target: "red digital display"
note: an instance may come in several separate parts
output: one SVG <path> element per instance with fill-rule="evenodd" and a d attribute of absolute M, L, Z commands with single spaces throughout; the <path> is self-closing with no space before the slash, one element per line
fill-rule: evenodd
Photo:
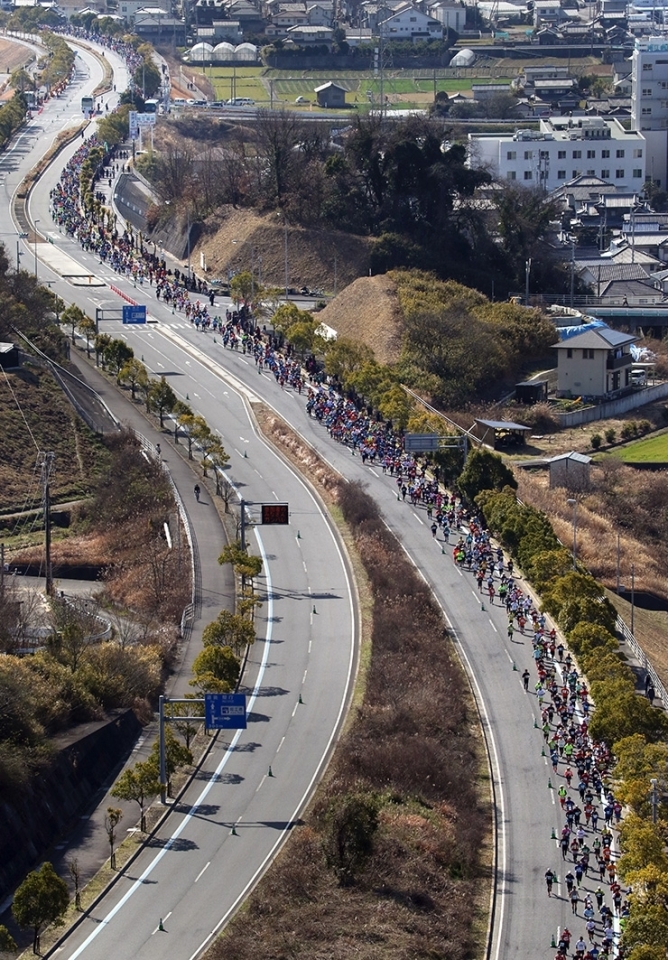
<path fill-rule="evenodd" d="M 262 524 L 289 525 L 289 505 L 280 503 L 271 503 L 269 504 L 262 504 L 261 509 Z"/>

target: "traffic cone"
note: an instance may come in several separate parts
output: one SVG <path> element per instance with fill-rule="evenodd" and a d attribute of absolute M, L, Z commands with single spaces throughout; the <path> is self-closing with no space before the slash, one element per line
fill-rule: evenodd
<path fill-rule="evenodd" d="M 446 551 L 445 550 L 443 545 L 441 548 L 441 552 L 443 556 L 444 555 Z"/>
<path fill-rule="evenodd" d="M 556 948 L 557 945 L 555 939 L 554 932 L 551 937 L 551 945 L 550 945 L 552 949 Z"/>
<path fill-rule="evenodd" d="M 158 928 L 158 930 L 164 932 L 164 927 L 162 918 L 160 918 Z"/>
<path fill-rule="evenodd" d="M 314 604 L 313 607 L 312 611 L 314 615 L 317 614 L 316 608 Z"/>
<path fill-rule="evenodd" d="M 238 836 L 235 825 L 232 826 L 231 835 L 234 836 Z"/>
<path fill-rule="evenodd" d="M 244 458 L 247 458 L 247 452 L 248 451 L 244 450 Z"/>
<path fill-rule="evenodd" d="M 551 782 L 551 779 L 548 779 L 548 789 L 551 790 L 553 789 L 553 786 Z"/>
<path fill-rule="evenodd" d="M 301 693 L 299 695 L 298 703 L 301 705 L 303 705 L 303 701 Z"/>
<path fill-rule="evenodd" d="M 538 729 L 538 725 L 536 719 L 534 718 L 533 724 L 534 728 Z"/>
<path fill-rule="evenodd" d="M 541 757 L 545 757 L 545 753 L 544 746 L 541 750 Z"/>
<path fill-rule="evenodd" d="M 274 776 L 273 774 L 271 764 L 269 767 L 268 773 L 268 777 L 273 778 Z"/>
<path fill-rule="evenodd" d="M 486 608 L 485 607 L 484 602 L 481 602 L 481 611 L 484 612 Z"/>
<path fill-rule="evenodd" d="M 515 672 L 517 671 L 517 667 L 514 661 L 513 664 L 513 671 Z"/>
<path fill-rule="evenodd" d="M 553 826 L 551 836 L 552 841 L 557 839 L 556 834 L 555 828 Z"/>
<path fill-rule="evenodd" d="M 296 537 L 297 539 L 301 539 L 300 532 L 298 529 Z"/>

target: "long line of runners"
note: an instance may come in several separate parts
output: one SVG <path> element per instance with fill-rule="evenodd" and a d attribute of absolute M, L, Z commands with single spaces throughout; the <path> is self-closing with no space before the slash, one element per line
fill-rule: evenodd
<path fill-rule="evenodd" d="M 574 956 L 583 960 L 622 955 L 616 933 L 623 930 L 630 908 L 617 878 L 612 828 L 619 823 L 623 809 L 608 785 L 611 759 L 606 747 L 589 736 L 588 719 L 591 708 L 587 686 L 553 628 L 548 631 L 545 617 L 520 587 L 511 558 L 506 561 L 500 547 L 495 548 L 480 516 L 470 514 L 457 496 L 441 487 L 437 470 L 429 474 L 426 463 L 404 452 L 401 436 L 388 423 L 374 419 L 371 412 L 342 397 L 331 385 L 321 386 L 312 369 L 307 390 L 306 413 L 320 422 L 333 439 L 395 479 L 399 499 L 425 511 L 432 537 L 452 546 L 452 560 L 476 579 L 479 591 L 506 608 L 510 641 L 516 631 L 531 636 L 535 681 L 532 689 L 537 701 L 543 738 L 549 753 L 554 777 L 559 779 L 558 795 L 564 823 L 557 841 L 567 870 L 563 878 L 575 925 L 582 917 L 582 933 L 572 944 L 573 934 L 566 928 L 560 932 L 555 960 L 565 960 L 572 946 Z M 164 261 L 147 252 L 127 230 L 122 237 L 84 213 L 79 198 L 79 174 L 91 148 L 97 144 L 93 136 L 73 155 L 51 197 L 53 218 L 86 249 L 94 250 L 118 272 L 155 284 L 156 297 L 184 313 L 197 330 L 219 332 L 221 346 L 252 356 L 259 374 L 269 372 L 280 387 L 291 386 L 301 395 L 306 379 L 301 363 L 266 330 L 252 329 L 238 316 L 212 317 L 205 303 L 191 300 L 186 284 L 168 270 Z M 557 875 L 550 865 L 544 874 L 548 896 L 552 897 Z M 522 675 L 524 691 L 530 694 L 532 676 L 527 668 Z"/>

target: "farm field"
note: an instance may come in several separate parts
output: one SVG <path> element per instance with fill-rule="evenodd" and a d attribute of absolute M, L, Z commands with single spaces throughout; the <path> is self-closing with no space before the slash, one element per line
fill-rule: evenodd
<path fill-rule="evenodd" d="M 668 433 L 663 433 L 658 435 L 640 440 L 630 445 L 611 452 L 611 456 L 615 456 L 627 463 L 668 463 Z"/>
<path fill-rule="evenodd" d="M 311 71 L 297 75 L 289 71 L 270 70 L 260 67 L 239 67 L 235 70 L 228 66 L 204 68 L 204 74 L 213 86 L 217 100 L 239 97 L 252 98 L 257 104 L 267 106 L 273 102 L 275 108 L 294 103 L 297 97 L 304 97 L 307 110 L 310 102 L 315 100 L 314 88 L 331 79 L 347 91 L 346 102 L 361 107 L 376 100 L 380 93 L 380 81 L 378 77 L 366 72 L 356 73 L 331 71 Z M 402 107 L 422 107 L 432 102 L 435 92 L 444 91 L 450 93 L 470 91 L 473 83 L 486 84 L 504 81 L 491 76 L 473 77 L 454 77 L 447 71 L 417 71 L 389 70 L 384 78 L 384 89 L 389 102 L 400 103 Z"/>

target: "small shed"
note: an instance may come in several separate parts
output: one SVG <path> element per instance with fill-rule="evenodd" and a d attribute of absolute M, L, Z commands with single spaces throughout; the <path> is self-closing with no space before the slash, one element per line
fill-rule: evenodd
<path fill-rule="evenodd" d="M 0 342 L 0 368 L 5 369 L 10 369 L 17 368 L 21 365 L 20 360 L 20 355 L 18 346 L 10 342 Z"/>
<path fill-rule="evenodd" d="M 331 81 L 317 87 L 314 91 L 316 95 L 318 105 L 322 107 L 331 108 L 342 108 L 346 106 L 345 95 L 346 97 L 346 89 L 338 85 Z"/>
<path fill-rule="evenodd" d="M 515 399 L 522 404 L 531 405 L 541 402 L 546 402 L 548 397 L 548 380 L 534 380 L 530 381 L 519 382 L 515 386 Z"/>
<path fill-rule="evenodd" d="M 487 437 L 491 431 L 494 438 L 493 447 L 497 449 L 525 445 L 527 434 L 531 432 L 531 427 L 523 425 L 510 421 L 503 421 L 485 420 L 476 418 L 475 423 L 482 433 L 481 439 L 483 443 L 488 442 Z"/>
<path fill-rule="evenodd" d="M 553 457 L 549 461 L 549 482 L 550 488 L 565 488 L 570 491 L 578 492 L 590 489 L 590 471 L 591 457 L 575 452 L 570 452 Z"/>

